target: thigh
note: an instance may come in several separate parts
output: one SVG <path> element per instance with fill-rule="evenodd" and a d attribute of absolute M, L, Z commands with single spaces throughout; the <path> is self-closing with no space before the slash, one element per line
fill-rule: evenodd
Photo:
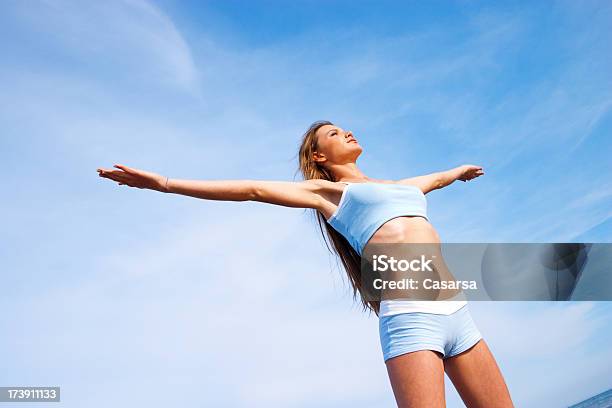
<path fill-rule="evenodd" d="M 444 384 L 444 365 L 441 353 L 431 350 L 421 350 L 400 355 L 387 360 L 386 365 L 394 395 L 399 408 L 445 408 Z"/>
<path fill-rule="evenodd" d="M 469 349 L 455 356 L 446 358 L 444 362 L 444 368 L 467 408 L 508 408 L 513 406 L 509 392 L 500 370 L 485 341 L 482 339 Z"/>

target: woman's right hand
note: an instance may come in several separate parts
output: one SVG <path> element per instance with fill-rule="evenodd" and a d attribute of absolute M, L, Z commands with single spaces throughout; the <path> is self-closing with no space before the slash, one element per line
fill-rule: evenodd
<path fill-rule="evenodd" d="M 142 170 L 127 167 L 122 165 L 117 164 L 113 166 L 119 170 L 109 170 L 101 168 L 97 169 L 99 176 L 113 180 L 119 183 L 119 185 L 127 185 L 131 187 L 151 189 L 162 192 L 168 192 L 167 187 L 168 178 L 159 174 Z"/>

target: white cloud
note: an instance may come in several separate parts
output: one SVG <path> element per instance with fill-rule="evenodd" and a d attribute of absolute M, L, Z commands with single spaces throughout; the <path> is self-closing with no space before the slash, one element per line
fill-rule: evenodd
<path fill-rule="evenodd" d="M 175 391 L 161 386 L 172 382 L 181 389 L 196 378 L 181 378 L 183 372 L 214 377 L 205 380 L 233 390 L 226 403 L 235 407 L 247 403 L 270 406 L 284 406 L 288 403 L 308 404 L 314 395 L 325 401 L 358 401 L 380 393 L 387 381 L 378 344 L 376 320 L 367 320 L 350 308 L 348 293 L 343 289 L 331 289 L 338 276 L 330 272 L 314 230 L 307 232 L 305 223 L 295 218 L 296 210 L 277 211 L 268 208 L 257 212 L 257 218 L 245 211 L 218 211 L 216 218 L 178 226 L 155 237 L 143 237 L 127 248 L 101 243 L 105 253 L 95 261 L 96 271 L 77 287 L 68 286 L 33 297 L 20 299 L 14 322 L 16 331 L 26 333 L 34 327 L 47 344 L 33 351 L 35 340 L 11 346 L 15 356 L 42 353 L 38 363 L 58 367 L 50 370 L 65 389 L 75 389 L 83 378 L 115 389 L 111 401 L 122 399 L 126 405 L 134 393 L 120 385 L 133 381 L 135 388 L 153 385 L 163 399 Z M 213 401 L 219 390 L 211 389 L 202 401 Z M 313 257 L 306 265 L 297 254 L 311 253 Z M 20 316 L 30 316 L 28 325 L 18 324 Z M 86 392 L 76 391 L 75 399 L 82 402 Z M 44 316 L 62 316 L 51 325 Z M 108 397 L 91 404 L 109 404 Z M 193 399 L 200 390 L 186 391 Z M 372 367 L 369 371 L 356 370 L 364 365 Z M 139 364 L 151 371 L 145 375 Z M 80 378 L 70 375 L 75 371 L 80 371 Z"/>
<path fill-rule="evenodd" d="M 160 85 L 165 83 L 175 85 L 197 95 L 199 91 L 199 75 L 189 46 L 174 24 L 158 7 L 144 0 L 122 0 L 103 2 L 78 2 L 63 0 L 54 0 L 36 3 L 15 3 L 10 11 L 15 18 L 28 25 L 27 29 L 31 37 L 27 40 L 36 47 L 43 45 L 54 50 L 53 56 L 57 59 L 64 59 L 71 65 L 79 67 L 90 75 L 96 71 L 100 77 L 111 75 L 103 80 L 108 84 L 118 80 L 126 81 L 130 78 L 136 78 Z"/>
<path fill-rule="evenodd" d="M 566 406 L 604 390 L 611 371 L 608 364 L 612 355 L 607 348 L 601 348 L 596 339 L 605 344 L 609 335 L 610 318 L 604 302 L 518 302 L 490 303 L 471 302 L 469 306 L 476 324 L 479 328 L 498 362 L 517 406 L 533 407 L 548 406 Z"/>
<path fill-rule="evenodd" d="M 488 328 L 486 335 L 495 345 L 497 351 L 507 359 L 518 358 L 528 358 L 532 360 L 553 358 L 579 350 L 597 331 L 602 328 L 605 322 L 590 317 L 594 307 L 594 302 L 570 302 L 566 304 L 555 302 L 548 304 L 540 302 L 529 302 L 529 305 L 523 303 L 520 309 L 525 313 L 517 313 L 520 308 L 495 308 L 490 311 L 482 304 L 475 302 L 470 305 L 477 317 L 477 322 Z"/>

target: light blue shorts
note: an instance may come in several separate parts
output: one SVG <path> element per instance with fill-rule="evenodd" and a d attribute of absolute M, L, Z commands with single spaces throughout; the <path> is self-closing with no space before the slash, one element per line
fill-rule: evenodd
<path fill-rule="evenodd" d="M 449 315 L 415 312 L 403 313 L 379 318 L 379 332 L 384 361 L 399 355 L 420 350 L 433 350 L 442 353 L 443 358 L 451 357 L 463 352 L 475 345 L 482 337 L 482 336 L 472 319 L 467 304 L 459 310 Z"/>

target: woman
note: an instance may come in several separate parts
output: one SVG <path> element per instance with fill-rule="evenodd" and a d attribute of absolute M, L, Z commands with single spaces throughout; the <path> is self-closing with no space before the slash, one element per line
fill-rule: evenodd
<path fill-rule="evenodd" d="M 374 311 L 378 316 L 383 355 L 397 404 L 401 407 L 445 407 L 444 376 L 445 370 L 467 407 L 513 407 L 509 392 L 494 358 L 471 318 L 465 301 L 442 301 L 430 302 L 399 300 L 372 301 L 364 296 L 360 268 L 361 255 L 368 243 L 440 243 L 439 235 L 427 219 L 425 193 L 442 188 L 457 180 L 467 181 L 484 174 L 480 166 L 466 165 L 447 171 L 395 181 L 373 179 L 362 173 L 355 163 L 363 149 L 350 131 L 346 131 L 328 121 L 319 121 L 312 124 L 303 137 L 299 152 L 299 166 L 305 180 L 301 182 L 242 180 L 221 180 L 211 181 L 171 179 L 158 174 L 116 165 L 117 170 L 97 169 L 99 175 L 128 186 L 215 200 L 245 201 L 250 200 L 285 206 L 314 209 L 322 232 L 326 232 L 349 277 L 355 298 L 358 292 L 364 309 Z"/>

